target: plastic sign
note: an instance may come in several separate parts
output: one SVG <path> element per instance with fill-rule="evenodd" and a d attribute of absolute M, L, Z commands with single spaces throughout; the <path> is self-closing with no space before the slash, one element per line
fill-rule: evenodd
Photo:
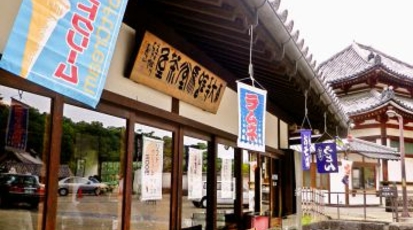
<path fill-rule="evenodd" d="M 2 58 L 0 62 L 0 67 L 26 79 L 91 106 L 95 107 L 99 101 L 106 79 L 107 74 L 126 6 L 127 0 L 23 0 L 10 35 Z"/>
<path fill-rule="evenodd" d="M 238 139 L 237 143 L 238 147 L 247 149 L 255 151 L 265 152 L 265 123 L 266 103 L 266 99 L 267 91 L 260 89 L 255 88 L 237 81 L 238 97 L 238 117 L 239 115 L 238 124 Z"/>

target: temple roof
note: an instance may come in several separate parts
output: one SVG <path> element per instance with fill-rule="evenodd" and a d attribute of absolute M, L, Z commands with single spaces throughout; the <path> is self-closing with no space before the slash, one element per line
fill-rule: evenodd
<path fill-rule="evenodd" d="M 353 115 L 363 113 L 383 107 L 387 107 L 387 105 L 392 105 L 409 111 L 413 111 L 413 99 L 395 94 L 392 89 L 387 88 L 380 92 L 376 89 L 372 89 L 369 91 L 359 92 L 361 93 L 347 95 L 340 98 L 341 103 L 345 112 L 349 115 Z"/>
<path fill-rule="evenodd" d="M 330 83 L 335 83 L 356 78 L 362 74 L 377 68 L 381 68 L 387 72 L 399 78 L 413 80 L 413 66 L 388 55 L 380 51 L 368 46 L 353 42 L 354 43 L 324 62 L 318 67 L 318 71 L 322 71 L 322 76 Z"/>
<path fill-rule="evenodd" d="M 360 154 L 361 155 L 368 158 L 375 159 L 400 160 L 400 153 L 394 148 L 389 147 L 375 143 L 352 137 L 350 138 L 342 139 L 339 144 L 336 140 L 337 146 L 337 153 L 344 152 Z M 290 148 L 296 151 L 301 152 L 301 144 L 300 144 L 290 146 Z M 311 152 L 315 152 L 314 143 L 312 143 Z M 331 142 L 335 141 L 331 139 L 323 142 Z"/>

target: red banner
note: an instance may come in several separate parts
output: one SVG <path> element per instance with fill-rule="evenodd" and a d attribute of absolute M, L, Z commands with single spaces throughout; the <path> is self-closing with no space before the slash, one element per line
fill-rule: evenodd
<path fill-rule="evenodd" d="M 29 106 L 23 103 L 12 98 L 11 103 L 6 134 L 6 147 L 11 148 L 22 150 L 25 150 L 27 142 L 28 136 L 29 111 Z"/>

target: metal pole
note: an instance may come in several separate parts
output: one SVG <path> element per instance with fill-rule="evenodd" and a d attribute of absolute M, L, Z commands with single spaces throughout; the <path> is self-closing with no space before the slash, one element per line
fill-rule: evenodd
<path fill-rule="evenodd" d="M 400 140 L 400 144 L 401 162 L 401 166 L 402 186 L 403 204 L 403 208 L 402 217 L 410 217 L 407 206 L 407 198 L 406 179 L 405 159 L 405 147 L 404 143 L 403 124 L 403 117 L 400 115 L 396 113 L 396 115 L 398 119 L 399 124 Z"/>

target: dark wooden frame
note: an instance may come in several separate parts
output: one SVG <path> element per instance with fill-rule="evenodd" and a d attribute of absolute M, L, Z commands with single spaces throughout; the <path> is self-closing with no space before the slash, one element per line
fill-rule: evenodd
<path fill-rule="evenodd" d="M 237 136 L 218 129 L 178 115 L 179 109 L 179 101 L 174 100 L 172 112 L 162 110 L 132 99 L 123 97 L 108 91 L 103 91 L 101 101 L 97 106 L 96 111 L 116 116 L 126 120 L 127 131 L 126 135 L 124 173 L 123 208 L 121 213 L 123 230 L 130 229 L 130 224 L 132 193 L 131 183 L 132 179 L 132 159 L 134 132 L 134 124 L 139 123 L 167 130 L 172 131 L 174 152 L 172 168 L 170 211 L 170 230 L 181 230 L 182 179 L 183 137 L 187 135 L 208 141 L 208 158 L 207 189 L 211 195 L 208 199 L 207 216 L 207 229 L 216 229 L 216 194 L 217 178 L 216 167 L 217 147 L 218 143 L 235 146 Z M 60 150 L 62 130 L 63 110 L 65 103 L 89 109 L 83 104 L 65 97 L 41 86 L 29 82 L 6 71 L 0 69 L 0 85 L 10 87 L 44 96 L 51 99 L 51 114 L 49 155 L 46 165 L 46 196 L 42 219 L 43 223 L 42 230 L 53 230 L 56 226 L 57 204 L 57 178 L 59 167 L 55 162 L 60 162 Z M 234 159 L 236 165 L 234 174 L 237 181 L 237 194 L 234 209 L 236 217 L 240 223 L 242 216 L 242 179 L 241 175 L 242 153 L 240 149 L 235 148 L 235 153 L 240 155 Z M 266 153 L 265 156 L 276 158 L 283 156 L 283 151 L 266 148 L 274 153 Z"/>

